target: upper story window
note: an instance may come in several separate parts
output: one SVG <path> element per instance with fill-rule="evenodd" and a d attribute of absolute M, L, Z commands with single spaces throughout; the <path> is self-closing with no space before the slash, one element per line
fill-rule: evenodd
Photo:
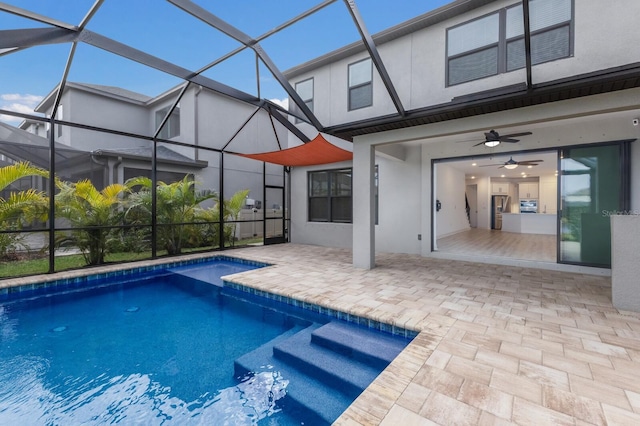
<path fill-rule="evenodd" d="M 176 137 L 180 135 L 180 109 L 178 105 L 173 111 L 171 115 L 159 133 L 158 137 L 164 139 L 170 139 Z M 156 129 L 159 127 L 171 107 L 168 106 L 159 110 L 155 112 L 155 123 Z"/>
<path fill-rule="evenodd" d="M 370 58 L 348 65 L 348 79 L 349 89 L 348 100 L 349 110 L 353 110 L 366 107 L 371 106 L 373 101 L 372 72 L 372 62 Z"/>
<path fill-rule="evenodd" d="M 314 82 L 313 78 L 309 78 L 309 79 L 296 83 L 295 88 L 297 93 L 310 111 L 314 112 Z M 302 121 L 296 118 L 296 125 Z"/>
<path fill-rule="evenodd" d="M 517 4 L 447 30 L 447 85 L 453 85 L 525 67 L 524 29 L 522 4 Z M 573 0 L 530 0 L 531 60 L 533 65 L 571 56 L 573 48 Z"/>

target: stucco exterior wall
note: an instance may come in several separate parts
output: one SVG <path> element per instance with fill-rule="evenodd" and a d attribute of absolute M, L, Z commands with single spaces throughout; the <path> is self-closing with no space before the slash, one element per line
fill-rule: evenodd
<path fill-rule="evenodd" d="M 406 148 L 404 161 L 386 158 L 380 155 L 376 156 L 379 174 L 379 221 L 375 228 L 376 250 L 382 252 L 405 253 L 420 254 L 420 241 L 417 236 L 421 233 L 423 216 L 421 206 L 421 199 L 425 193 L 420 180 L 421 166 L 421 146 L 415 146 Z"/>
<path fill-rule="evenodd" d="M 640 249 L 640 212 L 635 211 L 633 215 L 619 215 L 611 217 L 612 277 L 612 301 L 615 308 L 640 312 L 640 282 L 638 278 L 640 274 L 640 264 L 637 260 Z"/>
<path fill-rule="evenodd" d="M 303 168 L 295 167 L 291 173 L 291 231 L 290 235 L 291 241 L 295 243 L 316 245 L 333 247 L 348 248 L 352 248 L 352 225 L 345 223 L 335 223 L 313 222 L 308 221 L 308 202 L 307 175 L 309 171 L 348 168 L 352 167 L 351 161 L 326 165 Z"/>
<path fill-rule="evenodd" d="M 526 69 L 521 69 L 447 87 L 446 82 L 446 30 L 451 27 L 502 8 L 517 4 L 512 0 L 500 0 L 386 43 L 377 46 L 386 68 L 405 109 L 413 109 L 446 103 L 457 97 L 526 82 Z M 640 49 L 628 49 L 640 45 L 640 31 L 635 31 L 637 18 L 640 14 L 640 2 L 633 0 L 621 0 L 605 5 L 597 0 L 575 0 L 574 5 L 574 54 L 570 57 L 532 66 L 532 81 L 537 84 L 628 64 L 640 62 Z M 348 90 L 347 79 L 349 63 L 368 57 L 365 51 L 352 56 L 306 72 L 292 79 L 292 84 L 314 77 L 314 113 L 324 126 L 331 126 L 388 114 L 395 113 L 395 108 L 375 69 L 373 75 L 373 106 L 353 111 L 347 109 Z"/>

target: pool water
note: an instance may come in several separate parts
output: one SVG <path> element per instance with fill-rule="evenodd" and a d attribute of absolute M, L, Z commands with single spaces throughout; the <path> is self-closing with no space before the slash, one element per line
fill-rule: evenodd
<path fill-rule="evenodd" d="M 344 357 L 345 348 L 332 340 L 322 343 L 329 334 L 360 342 L 363 352 L 382 353 L 386 345 L 368 330 L 354 330 L 321 314 L 313 314 L 303 309 L 278 305 L 248 293 L 223 287 L 220 277 L 258 267 L 227 260 L 218 260 L 204 264 L 170 267 L 145 275 L 121 278 L 121 282 L 98 281 L 85 288 L 37 294 L 25 292 L 20 296 L 9 296 L 0 301 L 0 425 L 142 424 L 147 425 L 327 425 L 335 419 L 385 366 L 368 366 L 349 359 L 326 358 L 327 349 L 309 343 L 310 336 Z M 386 342 L 393 346 L 385 364 L 409 342 L 403 339 L 399 347 L 395 340 Z M 316 403 L 317 408 L 309 408 L 300 398 Z M 346 374 L 343 380 L 333 374 Z M 281 360 L 273 355 L 279 351 Z"/>
<path fill-rule="evenodd" d="M 182 285 L 169 277 L 157 277 L 130 284 L 17 301 L 0 304 L 0 424 L 100 424 L 116 422 L 143 424 L 249 424 L 268 415 L 275 415 L 275 398 L 283 394 L 286 383 L 275 373 L 262 373 L 240 383 L 233 375 L 234 359 L 289 329 L 294 324 L 290 318 L 253 306 L 223 300 L 218 287 L 210 285 Z M 260 389 L 268 386 L 275 391 L 271 401 L 265 399 Z"/>

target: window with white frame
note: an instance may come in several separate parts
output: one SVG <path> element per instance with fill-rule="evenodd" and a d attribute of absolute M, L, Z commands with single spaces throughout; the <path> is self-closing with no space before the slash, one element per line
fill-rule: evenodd
<path fill-rule="evenodd" d="M 171 115 L 159 133 L 158 137 L 164 139 L 170 139 L 176 137 L 180 135 L 180 107 L 176 106 Z M 155 116 L 155 122 L 156 130 L 160 125 L 171 108 L 172 107 L 168 106 L 156 111 Z"/>
<path fill-rule="evenodd" d="M 517 4 L 454 27 L 447 29 L 447 85 L 453 85 L 519 69 L 525 67 L 524 29 L 522 4 Z M 531 61 L 533 65 L 571 56 L 573 51 L 573 0 L 530 0 Z"/>
<path fill-rule="evenodd" d="M 309 78 L 309 79 L 296 83 L 295 88 L 297 93 L 310 111 L 314 112 L 314 82 L 313 78 Z M 296 117 L 296 125 L 302 121 Z"/>
<path fill-rule="evenodd" d="M 348 110 L 354 110 L 370 106 L 371 106 L 373 102 L 372 69 L 372 62 L 370 58 L 348 65 Z"/>

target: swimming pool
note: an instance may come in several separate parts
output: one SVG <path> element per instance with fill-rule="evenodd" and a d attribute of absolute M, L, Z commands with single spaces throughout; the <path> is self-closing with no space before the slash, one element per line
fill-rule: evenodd
<path fill-rule="evenodd" d="M 219 277 L 261 266 L 220 258 L 204 263 L 168 266 L 130 276 L 99 278 L 82 284 L 66 283 L 43 291 L 31 288 L 16 294 L 4 294 L 0 306 L 0 424 L 101 424 L 115 422 L 146 424 L 327 424 L 334 420 L 384 367 L 389 360 L 372 358 L 367 352 L 384 352 L 388 346 L 391 359 L 408 343 L 409 338 L 388 335 L 374 336 L 371 330 L 342 321 L 337 318 L 245 292 L 236 285 L 223 286 Z M 343 340 L 361 341 L 360 349 L 345 348 Z M 321 407 L 312 408 L 303 395 L 310 396 Z"/>

